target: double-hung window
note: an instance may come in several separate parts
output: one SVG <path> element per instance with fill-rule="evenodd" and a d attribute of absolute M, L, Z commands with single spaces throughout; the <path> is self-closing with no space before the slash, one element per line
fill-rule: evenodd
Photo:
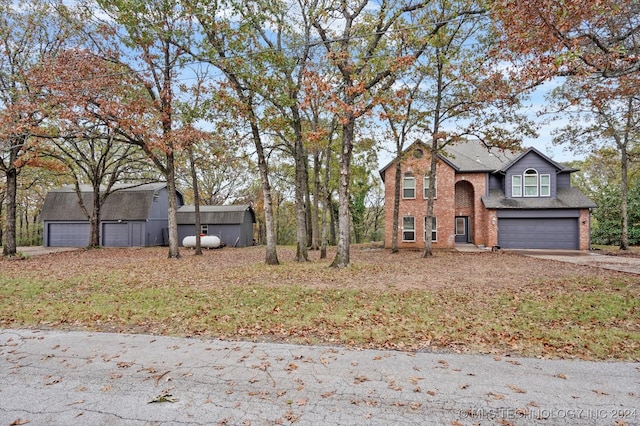
<path fill-rule="evenodd" d="M 416 199 L 416 184 L 415 177 L 411 176 L 404 176 L 403 181 L 403 190 L 402 194 L 403 198 L 408 199 Z"/>
<path fill-rule="evenodd" d="M 425 175 L 424 178 L 424 186 L 423 184 L 424 192 L 424 196 L 423 194 L 424 199 L 428 199 L 429 195 L 429 188 L 430 180 L 429 175 Z M 437 177 L 434 177 L 434 199 L 437 198 Z"/>
<path fill-rule="evenodd" d="M 541 174 L 540 177 L 540 196 L 547 197 L 551 195 L 550 192 L 550 175 L 548 174 Z"/>
<path fill-rule="evenodd" d="M 412 216 L 404 216 L 402 222 L 402 241 L 415 241 L 415 218 Z"/>
<path fill-rule="evenodd" d="M 522 195 L 522 176 L 520 175 L 513 175 L 512 178 L 512 197 L 521 197 Z"/>

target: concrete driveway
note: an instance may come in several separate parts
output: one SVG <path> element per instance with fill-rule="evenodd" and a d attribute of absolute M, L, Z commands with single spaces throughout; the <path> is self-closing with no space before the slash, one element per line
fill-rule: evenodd
<path fill-rule="evenodd" d="M 640 258 L 635 257 L 615 256 L 608 255 L 592 252 L 586 252 L 571 250 L 510 250 L 525 255 L 538 258 L 582 265 L 595 267 L 640 275 Z"/>

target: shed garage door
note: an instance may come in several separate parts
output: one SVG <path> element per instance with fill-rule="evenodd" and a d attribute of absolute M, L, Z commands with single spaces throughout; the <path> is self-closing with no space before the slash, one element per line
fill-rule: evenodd
<path fill-rule="evenodd" d="M 579 249 L 579 230 L 577 218 L 499 218 L 498 223 L 498 245 L 504 248 L 523 249 Z"/>
<path fill-rule="evenodd" d="M 87 247 L 89 242 L 90 228 L 88 223 L 49 223 L 47 230 L 48 234 L 47 245 L 54 247 Z"/>
<path fill-rule="evenodd" d="M 129 224 L 125 222 L 126 223 L 104 223 L 102 231 L 103 244 L 102 245 L 106 247 L 125 247 L 129 246 Z"/>

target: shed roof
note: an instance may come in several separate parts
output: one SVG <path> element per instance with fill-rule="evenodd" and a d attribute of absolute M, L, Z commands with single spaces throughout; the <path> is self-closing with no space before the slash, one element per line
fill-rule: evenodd
<path fill-rule="evenodd" d="M 556 198 L 544 197 L 529 197 L 507 198 L 502 190 L 496 189 L 490 191 L 488 196 L 481 197 L 486 208 L 497 209 L 563 209 L 594 208 L 598 206 L 590 200 L 576 188 L 558 188 Z"/>
<path fill-rule="evenodd" d="M 159 190 L 166 187 L 165 182 L 140 185 L 118 185 L 117 190 L 108 196 L 101 210 L 101 220 L 144 220 L 148 218 L 154 195 Z M 42 221 L 86 221 L 87 217 L 82 212 L 76 192 L 72 186 L 66 186 L 61 188 L 53 189 L 47 193 L 40 217 Z M 82 185 L 81 192 L 83 203 L 91 214 L 93 203 L 93 194 L 89 185 Z"/>
<path fill-rule="evenodd" d="M 201 224 L 240 224 L 245 222 L 248 213 L 252 222 L 256 224 L 255 213 L 250 205 L 228 205 L 224 206 L 199 206 Z M 195 224 L 195 205 L 184 205 L 179 208 L 177 212 L 177 223 L 180 225 L 188 225 Z"/>

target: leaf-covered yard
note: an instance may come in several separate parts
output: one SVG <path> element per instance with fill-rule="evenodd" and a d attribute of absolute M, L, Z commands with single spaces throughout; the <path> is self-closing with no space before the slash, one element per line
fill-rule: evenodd
<path fill-rule="evenodd" d="M 263 248 L 209 250 L 196 257 L 191 251 L 183 251 L 181 260 L 169 260 L 165 248 L 83 250 L 0 262 L 0 327 L 50 327 L 125 332 L 342 345 L 410 350 L 447 350 L 548 357 L 640 360 L 640 288 L 637 276 L 524 256 L 514 253 L 437 253 L 433 259 L 422 259 L 417 251 L 393 254 L 385 250 L 355 247 L 351 251 L 352 267 L 341 269 L 328 268 L 333 256 L 320 260 L 318 253 L 310 253 L 314 260 L 305 264 L 293 263 L 294 249 L 279 247 L 280 266 L 265 266 Z"/>

